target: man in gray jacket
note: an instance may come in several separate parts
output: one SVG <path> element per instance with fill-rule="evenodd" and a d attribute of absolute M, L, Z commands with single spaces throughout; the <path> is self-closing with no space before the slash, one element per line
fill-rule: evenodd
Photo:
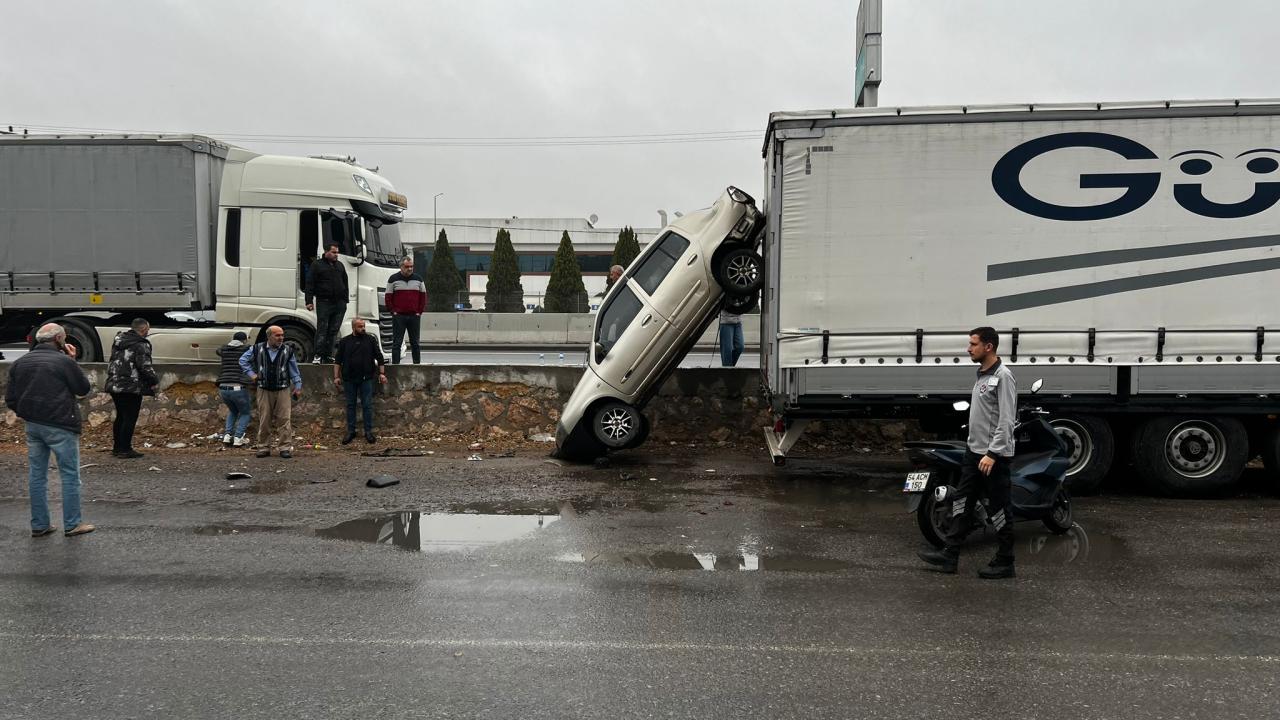
<path fill-rule="evenodd" d="M 998 550 L 991 562 L 977 573 L 984 579 L 1014 578 L 1014 534 L 1010 492 L 1010 464 L 1014 455 L 1014 429 L 1017 413 L 1017 396 L 1016 381 L 1012 372 L 996 355 L 1000 337 L 992 327 L 979 327 L 970 332 L 968 353 L 979 369 L 971 395 L 966 456 L 956 494 L 951 506 L 953 515 L 960 520 L 943 550 L 920 552 L 919 556 L 942 572 L 953 573 L 957 571 L 960 544 L 973 522 L 973 509 L 983 496 L 987 498 L 991 521 L 997 532 Z"/>

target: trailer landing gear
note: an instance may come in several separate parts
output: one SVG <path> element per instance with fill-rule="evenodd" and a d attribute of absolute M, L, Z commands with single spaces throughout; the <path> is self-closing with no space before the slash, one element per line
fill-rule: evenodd
<path fill-rule="evenodd" d="M 808 424 L 808 420 L 795 420 L 787 424 L 782 421 L 778 423 L 784 427 L 764 427 L 765 438 L 774 466 L 780 466 L 785 464 L 787 454 L 802 435 Z"/>

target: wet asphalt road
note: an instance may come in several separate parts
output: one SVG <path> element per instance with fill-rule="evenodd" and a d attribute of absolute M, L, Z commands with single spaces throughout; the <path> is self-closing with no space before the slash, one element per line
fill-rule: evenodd
<path fill-rule="evenodd" d="M 1280 708 L 1275 679 L 1280 666 L 1280 564 L 1274 552 L 1280 501 L 1264 495 L 1211 501 L 1172 501 L 1123 496 L 1080 500 L 1075 532 L 1058 538 L 1033 525 L 1020 526 L 1018 580 L 993 583 L 972 576 L 993 545 L 975 540 L 956 577 L 927 573 L 914 558 L 920 535 L 900 508 L 894 463 L 796 462 L 779 471 L 757 461 L 721 462 L 708 456 L 623 461 L 606 471 L 563 467 L 523 454 L 479 463 L 426 457 L 388 462 L 407 482 L 386 491 L 367 490 L 340 461 L 314 457 L 299 464 L 240 462 L 259 477 L 238 487 L 211 474 L 232 467 L 224 458 L 147 460 L 176 470 L 153 474 L 108 459 L 86 477 L 86 516 L 103 530 L 81 538 L 29 539 L 16 458 L 0 460 L 0 559 L 0 718 L 81 717 L 905 718 L 909 717 L 1180 718 L 1275 717 Z M 336 467 L 337 482 L 308 485 Z"/>

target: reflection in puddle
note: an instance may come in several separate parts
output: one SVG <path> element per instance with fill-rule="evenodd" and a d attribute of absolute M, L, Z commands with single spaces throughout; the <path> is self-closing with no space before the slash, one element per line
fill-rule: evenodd
<path fill-rule="evenodd" d="M 781 555 L 767 556 L 751 553 L 717 555 L 712 553 L 678 552 L 667 551 L 652 553 L 603 552 L 594 554 L 568 553 L 557 557 L 557 561 L 589 565 L 634 567 L 675 570 L 746 571 L 831 572 L 849 568 L 848 563 L 832 559 L 794 555 Z"/>
<path fill-rule="evenodd" d="M 1081 525 L 1075 524 L 1065 533 L 1060 535 L 1050 534 L 1038 534 L 1031 537 L 1023 544 L 1024 553 L 1019 556 L 1019 560 L 1025 558 L 1033 564 L 1060 565 L 1104 562 L 1116 559 L 1124 554 L 1123 542 L 1118 538 L 1107 535 L 1096 535 L 1091 538 Z"/>
<path fill-rule="evenodd" d="M 415 511 L 406 511 L 379 516 L 355 519 L 315 532 L 322 537 L 393 545 L 403 549 L 432 553 L 471 550 L 514 540 L 546 528 L 561 518 L 556 514 L 519 515 L 511 514 L 428 513 Z"/>

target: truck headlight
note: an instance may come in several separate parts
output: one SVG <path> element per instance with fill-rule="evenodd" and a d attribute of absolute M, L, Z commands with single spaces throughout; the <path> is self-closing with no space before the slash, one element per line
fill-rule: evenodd
<path fill-rule="evenodd" d="M 370 185 L 366 179 L 360 175 L 356 174 L 353 174 L 353 179 L 358 188 L 371 196 L 375 196 L 375 195 Z"/>

